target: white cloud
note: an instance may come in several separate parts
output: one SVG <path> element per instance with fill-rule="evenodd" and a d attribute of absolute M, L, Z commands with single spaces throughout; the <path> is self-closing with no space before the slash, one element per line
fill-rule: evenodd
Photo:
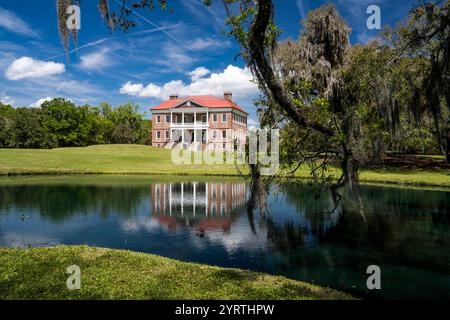
<path fill-rule="evenodd" d="M 0 7 L 0 27 L 4 28 L 11 32 L 21 35 L 28 36 L 34 38 L 40 38 L 37 32 L 32 29 L 27 23 L 20 18 L 13 12 Z"/>
<path fill-rule="evenodd" d="M 192 82 L 193 81 L 195 81 L 209 74 L 210 72 L 211 71 L 202 66 L 200 67 L 198 67 L 192 71 L 187 74 L 191 77 Z"/>
<path fill-rule="evenodd" d="M 260 126 L 259 122 L 258 122 L 251 118 L 248 118 L 248 127 L 250 130 L 253 129 L 260 128 Z"/>
<path fill-rule="evenodd" d="M 32 108 L 40 108 L 41 106 L 44 102 L 53 100 L 53 98 L 51 97 L 45 97 L 47 98 L 42 98 L 33 103 L 32 102 L 29 106 Z"/>
<path fill-rule="evenodd" d="M 120 226 L 124 231 L 129 232 L 144 231 L 151 232 L 160 228 L 161 226 L 156 219 L 143 216 L 139 216 L 139 217 L 127 219 L 122 222 Z"/>
<path fill-rule="evenodd" d="M 129 81 L 127 83 L 123 85 L 120 89 L 120 93 L 123 94 L 131 95 L 132 96 L 136 96 L 140 95 L 144 88 L 143 84 L 139 83 L 140 84 L 134 84 Z"/>
<path fill-rule="evenodd" d="M 0 100 L 1 103 L 8 105 L 13 105 L 15 100 L 12 98 L 8 96 L 3 96 Z"/>
<path fill-rule="evenodd" d="M 225 27 L 225 23 L 227 15 L 224 9 L 220 4 L 215 1 L 213 1 L 211 6 L 207 6 L 203 5 L 201 1 L 195 0 L 185 0 L 181 2 L 196 18 L 199 23 L 204 23 L 212 26 L 218 31 L 222 31 Z"/>
<path fill-rule="evenodd" d="M 36 60 L 30 57 L 24 57 L 15 60 L 8 68 L 5 73 L 5 77 L 11 80 L 18 80 L 28 78 L 36 78 L 45 77 L 50 75 L 64 73 L 65 71 L 65 65 L 61 63 L 57 63 L 50 61 L 46 61 Z"/>
<path fill-rule="evenodd" d="M 174 71 L 183 72 L 186 66 L 190 65 L 196 61 L 196 59 L 188 54 L 185 50 L 180 50 L 179 46 L 175 46 L 174 44 L 170 43 L 164 43 L 162 50 L 162 54 L 160 58 L 151 60 L 153 63 L 170 68 L 170 70 Z"/>
<path fill-rule="evenodd" d="M 352 19 L 356 19 L 352 22 L 361 21 L 365 21 L 368 16 L 366 13 L 367 8 L 369 5 L 376 4 L 380 5 L 383 3 L 388 2 L 388 0 L 376 0 L 378 1 L 370 0 L 337 0 L 338 6 L 341 10 L 339 11 L 347 11 L 353 15 Z M 365 22 L 364 25 L 365 28 Z M 348 21 L 351 22 L 353 21 Z"/>
<path fill-rule="evenodd" d="M 221 40 L 210 38 L 197 38 L 187 44 L 188 48 L 195 51 L 199 51 L 207 49 L 226 48 L 230 47 L 231 45 L 232 44 L 228 41 Z"/>
<path fill-rule="evenodd" d="M 80 66 L 82 69 L 89 70 L 97 70 L 109 66 L 113 64 L 113 62 L 109 56 L 108 57 L 108 52 L 109 50 L 105 48 L 89 54 L 84 55 L 80 57 L 81 61 Z"/>
<path fill-rule="evenodd" d="M 309 1 L 301 0 L 297 0 L 296 3 L 300 16 L 301 19 L 303 19 L 307 17 L 307 15 L 309 7 Z M 305 5 L 306 3 L 306 7 Z"/>
<path fill-rule="evenodd" d="M 231 65 L 229 65 L 222 73 L 211 73 L 207 78 L 200 78 L 187 84 L 180 80 L 173 80 L 161 86 L 151 83 L 146 86 L 141 83 L 133 83 L 129 81 L 120 87 L 120 93 L 140 97 L 150 97 L 162 100 L 167 99 L 171 93 L 177 93 L 181 96 L 213 94 L 214 95 L 220 94 L 226 91 L 232 91 L 235 97 L 243 97 L 257 93 L 258 89 L 255 83 L 252 82 L 253 77 L 250 71 L 247 67 L 241 68 Z"/>
<path fill-rule="evenodd" d="M 62 92 L 70 94 L 76 94 L 79 96 L 84 96 L 90 94 L 94 94 L 97 96 L 100 94 L 101 88 L 90 82 L 85 81 L 73 80 L 64 80 L 54 84 L 58 92 Z"/>

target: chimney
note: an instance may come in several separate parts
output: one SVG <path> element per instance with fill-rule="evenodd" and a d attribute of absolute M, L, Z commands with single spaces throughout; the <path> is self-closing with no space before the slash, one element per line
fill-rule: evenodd
<path fill-rule="evenodd" d="M 178 94 L 171 94 L 170 96 L 170 100 L 173 100 L 178 99 Z"/>
<path fill-rule="evenodd" d="M 224 95 L 224 99 L 231 101 L 232 99 L 232 92 L 225 92 Z"/>

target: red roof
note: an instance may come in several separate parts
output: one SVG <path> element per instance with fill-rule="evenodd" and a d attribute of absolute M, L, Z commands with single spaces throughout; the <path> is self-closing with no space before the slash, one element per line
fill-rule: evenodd
<path fill-rule="evenodd" d="M 179 105 L 181 105 L 185 102 L 189 100 L 202 106 L 209 108 L 233 108 L 242 112 L 247 113 L 242 108 L 232 101 L 223 98 L 219 98 L 214 96 L 208 95 L 201 95 L 197 96 L 191 96 L 174 99 L 167 100 L 158 105 L 154 107 L 150 108 L 150 110 L 167 110 Z"/>

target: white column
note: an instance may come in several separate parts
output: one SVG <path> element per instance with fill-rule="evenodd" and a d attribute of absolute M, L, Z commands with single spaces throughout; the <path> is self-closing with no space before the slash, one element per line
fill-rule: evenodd
<path fill-rule="evenodd" d="M 163 212 L 165 216 L 166 212 L 166 206 L 165 208 L 166 204 L 166 184 L 163 184 Z"/>
<path fill-rule="evenodd" d="M 184 209 L 184 184 L 182 181 L 181 186 L 181 214 L 183 217 Z"/>
<path fill-rule="evenodd" d="M 198 112 L 194 111 L 194 143 L 198 142 L 197 141 L 197 113 Z"/>
<path fill-rule="evenodd" d="M 208 125 L 206 131 L 206 143 L 210 142 L 209 141 L 209 112 L 207 109 L 207 120 L 206 124 Z"/>
<path fill-rule="evenodd" d="M 169 126 L 170 130 L 170 142 L 173 142 L 173 132 L 171 126 L 172 128 L 173 120 L 173 113 L 171 110 L 170 115 L 170 128 Z"/>
<path fill-rule="evenodd" d="M 205 209 L 206 207 L 205 212 L 206 216 L 208 216 L 208 195 L 209 197 L 208 192 L 208 182 L 206 182 L 205 185 Z"/>
<path fill-rule="evenodd" d="M 169 187 L 169 213 L 171 217 L 172 214 L 172 185 L 170 182 Z"/>
<path fill-rule="evenodd" d="M 194 181 L 193 186 L 193 215 L 195 218 L 195 214 L 196 198 L 196 184 Z"/>

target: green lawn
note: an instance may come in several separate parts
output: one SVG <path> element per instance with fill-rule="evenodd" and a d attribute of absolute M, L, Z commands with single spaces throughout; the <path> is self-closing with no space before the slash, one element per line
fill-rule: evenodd
<path fill-rule="evenodd" d="M 361 182 L 379 183 L 412 185 L 425 186 L 432 186 L 450 188 L 450 170 L 435 170 L 409 169 L 389 168 L 387 169 L 366 169 L 361 171 L 360 178 Z"/>
<path fill-rule="evenodd" d="M 81 148 L 61 148 L 49 150 L 19 149 L 0 149 L 0 174 L 93 174 L 97 173 L 108 174 L 144 174 L 149 175 L 153 174 L 190 175 L 204 176 L 211 175 L 238 175 L 235 165 L 177 165 L 171 162 L 171 150 L 139 145 L 98 145 Z M 450 187 L 450 170 L 432 170 L 387 168 L 389 169 L 366 169 L 361 171 L 360 178 L 362 182 L 379 183 L 388 183 L 427 186 Z M 298 172 L 297 176 L 301 178 L 309 178 L 309 169 L 304 165 Z M 338 177 L 338 170 L 331 169 L 335 176 Z M 248 172 L 247 168 L 241 167 L 242 172 Z"/>
<path fill-rule="evenodd" d="M 61 246 L 52 248 L 10 249 L 0 248 L 0 299 L 201 299 L 353 299 L 350 295 L 334 290 L 282 277 L 235 269 L 228 269 L 178 261 L 154 255 L 121 250 L 96 248 L 84 246 Z M 81 290 L 68 290 L 66 284 L 67 278 L 66 267 L 77 264 L 81 270 Z"/>
<path fill-rule="evenodd" d="M 171 162 L 171 150 L 141 145 L 97 145 L 88 147 L 72 148 L 59 148 L 47 150 L 41 149 L 0 149 L 0 174 L 87 174 L 92 173 L 119 174 L 173 174 L 177 175 L 184 174 L 211 175 L 234 175 L 238 173 L 234 165 L 176 165 Z"/>

